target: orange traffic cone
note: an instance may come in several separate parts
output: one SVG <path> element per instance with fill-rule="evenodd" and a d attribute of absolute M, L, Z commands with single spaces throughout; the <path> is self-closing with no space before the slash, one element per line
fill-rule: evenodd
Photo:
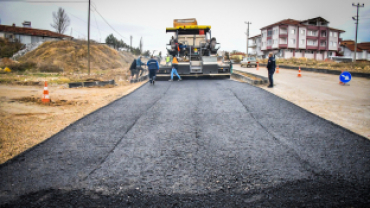
<path fill-rule="evenodd" d="M 50 102 L 50 98 L 48 88 L 46 80 L 45 82 L 42 101 L 44 103 L 48 103 Z"/>
<path fill-rule="evenodd" d="M 303 76 L 301 74 L 301 70 L 299 66 L 299 70 L 298 77 L 299 77 Z"/>
<path fill-rule="evenodd" d="M 279 73 L 279 66 L 277 64 L 276 73 Z"/>
<path fill-rule="evenodd" d="M 259 70 L 259 63 L 257 61 L 257 66 L 256 70 Z"/>

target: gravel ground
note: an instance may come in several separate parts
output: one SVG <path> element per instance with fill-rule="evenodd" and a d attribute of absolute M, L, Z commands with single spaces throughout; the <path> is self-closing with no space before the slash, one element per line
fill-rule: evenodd
<path fill-rule="evenodd" d="M 0 206 L 9 207 L 68 207 L 72 206 L 95 207 L 285 207 L 364 207 L 370 204 L 370 141 L 321 118 L 260 88 L 229 80 L 187 80 L 180 82 L 156 82 L 155 87 L 147 84 L 131 94 L 83 118 L 41 144 L 0 166 Z"/>

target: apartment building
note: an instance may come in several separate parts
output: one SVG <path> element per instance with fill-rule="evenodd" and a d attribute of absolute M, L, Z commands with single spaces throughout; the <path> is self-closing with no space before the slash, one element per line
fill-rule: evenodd
<path fill-rule="evenodd" d="M 336 56 L 339 51 L 340 38 L 340 34 L 346 31 L 329 27 L 329 22 L 321 17 L 317 17 L 311 19 L 300 21 L 292 19 L 286 19 L 261 28 L 261 32 L 260 36 L 261 40 L 261 49 L 260 49 L 263 59 L 267 57 L 268 53 L 272 52 L 275 56 L 283 58 L 300 57 L 304 57 L 317 60 L 323 60 L 331 56 Z M 259 36 L 255 36 L 249 39 L 253 42 Z M 256 53 L 260 53 L 257 50 Z"/>
<path fill-rule="evenodd" d="M 255 35 L 257 36 L 250 37 L 249 40 L 249 48 L 248 52 L 249 56 L 254 56 L 258 58 L 263 58 L 261 57 L 265 54 L 261 51 L 261 35 Z"/>

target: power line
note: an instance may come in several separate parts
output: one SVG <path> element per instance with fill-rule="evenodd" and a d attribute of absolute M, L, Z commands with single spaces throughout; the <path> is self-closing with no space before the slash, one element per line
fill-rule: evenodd
<path fill-rule="evenodd" d="M 96 6 L 93 6 L 94 9 L 100 16 L 109 26 L 110 28 L 123 38 L 125 39 L 127 39 L 123 36 L 112 27 L 108 22 L 97 10 Z"/>
<path fill-rule="evenodd" d="M 101 40 L 101 33 L 97 23 L 96 17 L 94 13 L 93 13 L 95 21 L 97 27 L 99 32 L 100 38 Z M 99 43 L 101 41 L 100 39 Z"/>
<path fill-rule="evenodd" d="M 14 2 L 31 3 L 89 3 L 86 1 L 67 1 L 69 0 L 63 1 L 57 1 L 59 0 L 53 1 L 49 0 L 43 1 L 35 0 L 37 1 L 27 0 L 0 0 L 0 2 Z"/>

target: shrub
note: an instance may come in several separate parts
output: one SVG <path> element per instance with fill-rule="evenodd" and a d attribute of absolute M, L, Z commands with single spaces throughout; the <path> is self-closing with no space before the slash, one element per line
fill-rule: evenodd
<path fill-rule="evenodd" d="M 4 69 L 4 72 L 11 72 L 11 69 L 7 67 Z"/>
<path fill-rule="evenodd" d="M 63 69 L 59 68 L 58 66 L 45 64 L 41 64 L 38 68 L 39 71 L 42 72 L 63 72 Z"/>

